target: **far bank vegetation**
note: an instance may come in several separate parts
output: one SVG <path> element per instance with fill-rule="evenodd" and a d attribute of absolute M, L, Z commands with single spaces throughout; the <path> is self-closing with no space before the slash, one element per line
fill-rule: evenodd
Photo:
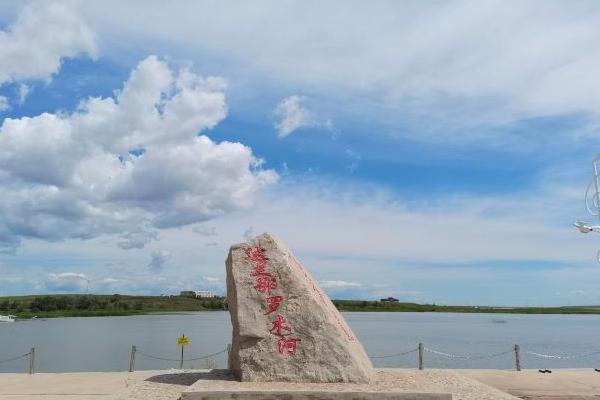
<path fill-rule="evenodd" d="M 177 296 L 135 296 L 115 294 L 111 295 L 98 295 L 88 294 L 80 295 L 66 294 L 64 295 L 45 295 L 0 297 L 0 314 L 13 314 L 20 318 L 30 318 L 34 316 L 46 318 L 56 317 L 99 316 L 115 316 L 170 312 L 213 311 L 228 309 L 225 297 L 205 298 L 197 298 Z M 418 304 L 414 303 L 358 300 L 332 300 L 336 307 L 342 311 L 369 312 L 446 312 L 469 313 L 500 313 L 523 314 L 600 314 L 600 306 L 538 307 L 498 307 L 476 306 L 453 306 L 430 304 Z"/>
<path fill-rule="evenodd" d="M 176 296 L 132 296 L 116 294 L 112 295 L 93 295 L 51 295 L 29 296 L 0 297 L 0 313 L 13 314 L 21 318 L 34 317 L 95 316 L 128 315 L 167 312 L 203 311 L 212 310 L 226 310 L 225 299 L 219 297 L 207 299 L 200 299 Z"/>

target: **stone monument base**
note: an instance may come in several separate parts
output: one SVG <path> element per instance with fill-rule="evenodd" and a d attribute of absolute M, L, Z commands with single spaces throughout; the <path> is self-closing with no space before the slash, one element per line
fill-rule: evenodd
<path fill-rule="evenodd" d="M 214 370 L 211 374 L 196 382 L 182 393 L 181 400 L 328 400 L 452 400 L 452 393 L 440 391 L 440 387 L 434 385 L 430 388 L 423 388 L 424 383 L 427 379 L 426 375 L 418 371 L 416 375 L 423 377 L 422 382 L 407 381 L 404 376 L 388 372 L 378 372 L 376 382 L 371 384 L 327 383 L 254 382 L 239 382 L 226 370 Z"/>

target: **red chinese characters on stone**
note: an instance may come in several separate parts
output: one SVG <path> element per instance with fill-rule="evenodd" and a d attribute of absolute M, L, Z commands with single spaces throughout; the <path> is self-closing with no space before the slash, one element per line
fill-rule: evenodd
<path fill-rule="evenodd" d="M 254 276 L 258 276 L 265 275 L 271 276 L 265 271 L 267 260 L 264 254 L 264 250 L 259 246 L 255 246 L 257 247 L 245 249 L 246 259 L 252 261 L 254 264 L 254 268 L 250 275 Z"/>
<path fill-rule="evenodd" d="M 267 309 L 266 315 L 270 314 L 275 311 L 279 308 L 279 306 L 283 300 L 283 296 L 271 296 L 266 299 Z"/>
<path fill-rule="evenodd" d="M 266 294 L 266 316 L 278 310 L 280 305 L 284 301 L 284 297 L 280 295 L 271 296 L 271 291 L 277 289 L 277 281 L 273 275 L 266 271 L 268 257 L 267 259 L 264 254 L 265 250 L 258 245 L 257 246 L 245 249 L 246 259 L 252 262 L 254 268 L 249 274 L 255 278 L 255 284 L 254 288 L 260 293 Z M 279 337 L 277 344 L 277 349 L 280 354 L 285 354 L 294 355 L 297 347 L 297 343 L 302 340 L 298 338 L 292 338 L 286 337 L 292 334 L 292 328 L 286 324 L 285 316 L 278 314 L 272 322 L 272 326 L 269 332 Z"/>
<path fill-rule="evenodd" d="M 272 322 L 272 327 L 269 332 L 279 336 L 278 345 L 278 353 L 285 354 L 294 355 L 296 351 L 297 343 L 302 340 L 298 338 L 290 338 L 285 336 L 291 334 L 292 330 L 286 323 L 285 319 L 282 315 L 278 314 Z"/>
<path fill-rule="evenodd" d="M 272 277 L 272 274 L 269 273 L 265 271 L 265 266 L 261 265 L 256 265 L 254 269 L 250 272 L 251 276 L 268 276 Z"/>
<path fill-rule="evenodd" d="M 277 288 L 277 281 L 271 276 L 259 276 L 256 281 L 255 288 L 258 292 L 262 293 L 266 293 L 269 295 L 271 294 L 271 290 L 273 290 Z"/>
<path fill-rule="evenodd" d="M 270 330 L 270 332 L 276 335 L 282 337 L 283 335 L 286 330 L 288 334 L 291 333 L 291 328 L 285 323 L 285 319 L 282 315 L 278 314 L 276 318 L 272 322 L 272 327 Z"/>
<path fill-rule="evenodd" d="M 278 351 L 282 354 L 287 351 L 287 353 L 292 355 L 295 354 L 297 343 L 301 341 L 301 339 L 295 338 L 288 338 L 281 336 L 278 342 Z"/>
<path fill-rule="evenodd" d="M 244 250 L 246 255 L 246 259 L 256 262 L 265 262 L 266 264 L 266 259 L 264 256 L 264 249 L 258 245 L 253 248 L 251 247 Z"/>

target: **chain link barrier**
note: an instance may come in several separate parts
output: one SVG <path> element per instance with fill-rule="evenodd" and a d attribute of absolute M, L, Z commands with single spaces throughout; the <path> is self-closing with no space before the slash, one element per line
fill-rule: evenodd
<path fill-rule="evenodd" d="M 600 354 L 600 351 L 596 351 L 594 352 L 577 355 L 566 355 L 564 356 L 560 355 L 556 355 L 544 354 L 526 350 L 525 349 L 525 353 L 536 357 L 550 359 L 573 359 L 586 357 L 594 355 Z"/>
<path fill-rule="evenodd" d="M 188 359 L 184 359 L 184 361 L 193 361 L 205 359 L 213 357 L 227 352 L 228 350 L 227 348 L 223 350 L 222 351 L 204 356 L 199 357 L 195 358 Z"/>
<path fill-rule="evenodd" d="M 452 359 L 477 360 L 490 359 L 513 353 L 517 350 L 513 349 L 497 353 L 482 355 L 463 355 L 447 353 L 426 347 L 423 347 L 423 351 L 428 353 Z M 566 355 L 548 354 L 540 353 L 528 350 L 522 350 L 523 353 L 539 358 L 552 359 L 574 359 L 588 357 L 596 355 L 600 355 L 600 350 L 598 351 L 575 355 Z M 402 352 L 387 355 L 369 356 L 372 359 L 382 359 L 405 356 L 412 353 L 419 351 L 419 347 Z M 138 350 L 135 352 L 141 356 L 157 360 L 172 362 L 182 362 L 181 358 L 177 359 L 155 356 Z M 228 348 L 221 350 L 221 351 L 192 358 L 183 359 L 184 362 L 203 360 L 220 355 L 227 352 Z M 0 364 L 18 360 L 31 356 L 32 352 L 28 352 L 14 357 L 4 359 L 0 359 Z"/>
<path fill-rule="evenodd" d="M 159 360 L 173 362 L 181 362 L 181 358 L 177 359 L 165 358 L 151 355 L 138 350 L 136 350 L 136 354 L 149 358 Z M 186 359 L 183 359 L 184 362 L 201 360 L 210 358 L 224 353 L 227 352 L 227 348 L 223 350 L 215 353 L 214 353 L 198 357 Z"/>
<path fill-rule="evenodd" d="M 27 352 L 27 353 L 14 357 L 6 359 L 4 359 L 0 360 L 0 363 L 4 363 L 17 360 L 20 359 L 25 358 L 29 356 L 30 356 L 31 352 Z"/>
<path fill-rule="evenodd" d="M 424 351 L 441 356 L 449 358 L 458 359 L 467 359 L 476 360 L 485 359 L 489 359 L 497 357 L 511 353 L 515 350 L 508 350 L 503 352 L 486 355 L 459 355 L 447 353 L 435 350 L 425 347 Z"/>
<path fill-rule="evenodd" d="M 426 347 L 423 347 L 424 352 L 452 359 L 476 360 L 489 359 L 509 354 L 513 354 L 516 350 L 512 349 L 497 353 L 482 355 L 463 355 L 447 353 Z M 556 355 L 539 353 L 527 350 L 523 350 L 524 353 L 540 358 L 553 359 L 574 359 L 587 357 L 596 355 L 600 355 L 600 351 L 596 351 L 588 353 L 576 355 Z M 370 356 L 371 359 L 381 359 L 407 355 L 414 352 L 418 351 L 418 348 L 395 354 L 376 356 Z"/>
<path fill-rule="evenodd" d="M 389 355 L 375 356 L 371 356 L 368 358 L 375 359 L 379 359 L 395 357 L 402 356 L 418 351 L 418 348 L 416 348 L 411 350 L 399 353 Z"/>

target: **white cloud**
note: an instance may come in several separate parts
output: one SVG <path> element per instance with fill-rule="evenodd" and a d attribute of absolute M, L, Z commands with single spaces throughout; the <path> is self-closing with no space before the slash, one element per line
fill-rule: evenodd
<path fill-rule="evenodd" d="M 274 114 L 277 119 L 275 126 L 279 137 L 283 138 L 289 135 L 298 129 L 315 126 L 317 123 L 313 113 L 306 108 L 302 103 L 305 99 L 303 96 L 293 95 L 282 100 L 275 109 Z"/>
<path fill-rule="evenodd" d="M 110 278 L 105 278 L 101 280 L 102 285 L 103 284 L 116 284 L 124 281 L 122 279 Z"/>
<path fill-rule="evenodd" d="M 94 285 L 89 289 L 96 293 L 104 293 L 111 292 L 116 293 L 126 291 L 130 288 L 130 282 L 125 279 L 109 277 L 100 279 L 98 282 L 94 282 Z"/>
<path fill-rule="evenodd" d="M 279 236 L 295 250 L 318 257 L 344 257 L 342 264 L 355 257 L 352 268 L 361 269 L 361 260 L 400 260 L 411 263 L 474 263 L 491 260 L 549 260 L 560 263 L 594 263 L 594 237 L 578 235 L 570 221 L 581 207 L 581 192 L 555 186 L 556 182 L 548 182 L 548 187 L 542 185 L 533 194 L 499 198 L 483 196 L 447 196 L 419 201 L 408 201 L 374 186 L 341 186 L 328 181 L 321 184 L 291 180 L 280 184 L 257 204 L 250 214 L 224 216 L 218 220 L 223 242 L 235 243 L 240 228 L 252 225 L 257 232 L 269 232 Z M 351 278 L 321 277 L 320 280 L 340 280 L 361 282 Z"/>
<path fill-rule="evenodd" d="M 197 133 L 215 126 L 226 116 L 226 109 L 223 80 L 215 77 L 202 78 L 186 67 L 176 71 L 153 55 L 139 63 L 115 98 L 90 98 L 82 102 L 78 110 L 71 114 L 44 113 L 34 117 L 6 118 L 0 127 L 0 180 L 4 193 L 0 200 L 0 244 L 8 249 L 13 248 L 25 237 L 53 240 L 72 238 L 90 238 L 105 234 L 121 234 L 121 248 L 140 248 L 156 237 L 156 229 L 180 226 L 200 222 L 231 211 L 250 207 L 259 192 L 277 180 L 276 172 L 261 169 L 261 160 L 253 156 L 251 149 L 239 143 L 226 142 L 216 143 Z"/>
<path fill-rule="evenodd" d="M 171 253 L 165 250 L 162 250 L 151 253 L 151 260 L 148 265 L 148 268 L 153 272 L 162 272 L 169 259 L 171 258 Z"/>
<path fill-rule="evenodd" d="M 319 282 L 320 286 L 325 289 L 338 288 L 354 288 L 362 286 L 359 283 L 346 281 L 342 280 L 327 280 Z"/>
<path fill-rule="evenodd" d="M 18 90 L 18 98 L 17 100 L 19 105 L 23 105 L 25 102 L 32 89 L 32 87 L 22 83 L 22 84 L 19 85 Z"/>
<path fill-rule="evenodd" d="M 359 164 L 362 159 L 362 158 L 359 154 L 354 151 L 350 149 L 346 149 L 345 152 L 346 155 L 349 160 L 349 164 L 346 165 L 345 168 L 350 174 L 353 174 L 357 169 Z"/>
<path fill-rule="evenodd" d="M 14 277 L 0 276 L 0 282 L 6 284 L 14 284 L 19 283 L 23 281 L 23 278 L 19 277 Z"/>
<path fill-rule="evenodd" d="M 311 98 L 323 98 L 340 112 L 384 121 L 387 129 L 380 131 L 419 137 L 478 136 L 489 142 L 491 135 L 509 134 L 500 128 L 492 133 L 462 128 L 508 122 L 528 117 L 581 112 L 597 114 L 600 109 L 600 81 L 596 77 L 600 64 L 600 24 L 600 10 L 594 1 L 568 2 L 526 1 L 507 7 L 505 2 L 495 0 L 483 2 L 455 1 L 444 3 L 411 1 L 370 3 L 352 1 L 345 4 L 344 12 L 340 14 L 338 4 L 269 2 L 263 7 L 240 6 L 221 2 L 184 2 L 176 8 L 158 2 L 147 5 L 144 11 L 148 18 L 138 18 L 138 5 L 114 0 L 94 3 L 86 7 L 86 15 L 95 21 L 104 36 L 140 38 L 154 45 L 159 37 L 170 50 L 176 47 L 201 54 L 204 63 L 212 55 L 220 67 L 234 70 L 242 81 L 253 82 L 257 98 L 264 97 L 265 87 L 277 86 L 310 94 Z M 154 20 L 161 20 L 161 30 L 156 29 Z"/>
<path fill-rule="evenodd" d="M 207 237 L 218 236 L 217 232 L 216 227 L 212 226 L 200 225 L 193 228 L 193 232 L 197 233 L 198 235 Z"/>
<path fill-rule="evenodd" d="M 133 249 L 140 249 L 144 248 L 146 244 L 158 238 L 158 231 L 148 227 L 144 228 L 140 227 L 128 232 L 123 233 L 119 235 L 119 240 L 116 245 L 121 248 L 126 250 Z"/>
<path fill-rule="evenodd" d="M 221 281 L 221 279 L 217 277 L 203 276 L 203 280 L 204 280 L 211 283 L 217 283 Z"/>
<path fill-rule="evenodd" d="M 249 226 L 244 232 L 242 236 L 247 241 L 251 240 L 255 235 L 254 234 L 254 230 L 252 226 Z"/>
<path fill-rule="evenodd" d="M 123 285 L 103 286 L 106 293 L 175 293 L 201 285 L 213 288 L 203 277 L 224 277 L 224 262 L 228 246 L 239 242 L 241 233 L 250 225 L 260 232 L 269 232 L 283 240 L 317 281 L 342 281 L 356 283 L 362 286 L 326 289 L 334 298 L 376 299 L 391 296 L 410 301 L 476 305 L 481 304 L 544 305 L 598 303 L 600 294 L 593 285 L 600 279 L 600 269 L 594 260 L 599 238 L 580 234 L 570 226 L 571 218 L 581 207 L 581 192 L 557 186 L 557 181 L 576 185 L 585 184 L 551 175 L 547 188 L 542 185 L 534 194 L 497 198 L 483 196 L 464 198 L 447 196 L 420 202 L 403 202 L 399 197 L 367 187 L 339 187 L 328 181 L 319 186 L 313 182 L 284 182 L 262 195 L 252 211 L 226 214 L 210 222 L 219 230 L 220 247 L 203 247 L 193 226 L 160 230 L 160 249 L 170 249 L 169 264 L 178 268 L 165 268 L 159 275 L 146 267 L 151 256 L 140 257 L 140 252 L 125 252 L 114 247 L 114 242 L 103 237 L 85 241 L 69 240 L 53 243 L 36 240 L 25 241 L 18 257 L 5 257 L 6 262 L 22 264 L 5 266 L 0 275 L 22 277 L 27 281 L 5 289 L 19 293 L 28 293 L 34 290 L 29 283 L 47 268 L 55 268 L 50 260 L 44 267 L 44 260 L 65 259 L 87 264 L 94 292 L 101 288 L 100 283 L 106 277 L 127 280 Z M 583 298 L 572 293 L 577 290 L 587 290 L 591 296 Z M 40 260 L 31 265 L 26 260 Z M 222 282 L 213 284 L 222 289 Z"/>
<path fill-rule="evenodd" d="M 45 1 L 38 1 L 25 6 L 19 14 L 15 22 L 8 26 L 4 31 L 0 31 L 0 84 L 24 80 L 46 80 L 59 71 L 62 59 L 85 54 L 95 57 L 97 50 L 94 35 L 89 27 L 72 5 L 72 2 Z"/>
<path fill-rule="evenodd" d="M 5 96 L 0 96 L 0 112 L 10 110 L 11 107 L 10 106 L 8 98 Z"/>
<path fill-rule="evenodd" d="M 86 290 L 89 280 L 85 274 L 72 272 L 65 272 L 56 274 L 52 273 L 48 275 L 45 281 L 45 287 L 50 291 L 59 291 L 70 292 Z"/>

